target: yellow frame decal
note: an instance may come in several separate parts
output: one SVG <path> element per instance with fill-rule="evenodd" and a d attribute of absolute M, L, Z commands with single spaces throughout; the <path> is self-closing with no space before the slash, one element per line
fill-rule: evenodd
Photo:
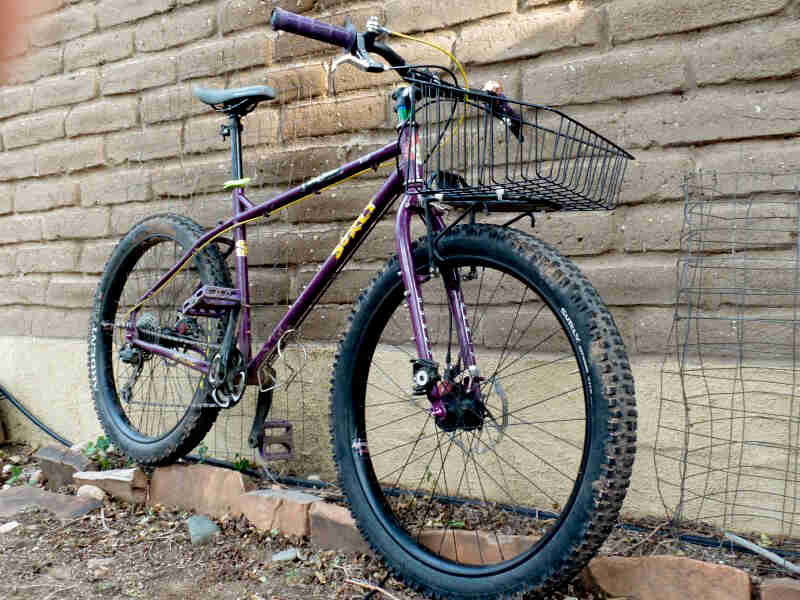
<path fill-rule="evenodd" d="M 334 249 L 332 255 L 339 259 L 342 255 L 345 248 L 348 244 L 370 219 L 376 208 L 373 201 L 370 201 L 362 213 L 351 226 Z"/>

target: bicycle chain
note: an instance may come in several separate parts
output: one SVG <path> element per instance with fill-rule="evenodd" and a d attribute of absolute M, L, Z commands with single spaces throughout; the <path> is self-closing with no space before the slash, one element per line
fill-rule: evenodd
<path fill-rule="evenodd" d="M 152 332 L 152 335 L 157 336 L 157 338 L 181 343 L 185 345 L 190 344 L 204 347 L 215 350 L 219 350 L 222 345 L 204 342 L 194 338 L 189 338 L 181 336 L 175 336 L 168 334 L 157 332 Z M 101 322 L 101 325 L 104 329 L 109 327 L 124 330 L 128 329 L 126 325 L 120 325 L 113 323 L 105 322 Z"/>
<path fill-rule="evenodd" d="M 201 346 L 213 350 L 219 350 L 222 345 L 205 342 L 190 338 L 159 333 L 157 338 L 185 344 L 189 343 L 196 346 Z M 150 406 L 182 408 L 186 408 L 186 405 L 177 405 L 162 403 L 143 402 L 129 399 L 125 399 L 128 404 L 136 404 Z M 217 402 L 202 402 L 192 405 L 196 408 L 219 408 L 222 406 Z M 104 329 L 109 327 L 123 330 L 127 330 L 127 326 L 103 321 L 101 325 Z M 129 381 L 129 384 L 133 383 Z"/>

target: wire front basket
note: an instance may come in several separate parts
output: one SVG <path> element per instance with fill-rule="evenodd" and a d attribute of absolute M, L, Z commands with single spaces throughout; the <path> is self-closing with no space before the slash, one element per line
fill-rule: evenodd
<path fill-rule="evenodd" d="M 503 96 L 445 85 L 437 81 L 419 81 L 414 84 L 419 91 L 414 117 L 418 127 L 418 138 L 411 142 L 417 146 L 402 156 L 416 165 L 409 164 L 407 173 L 418 175 L 406 177 L 409 189 L 454 206 L 469 207 L 478 203 L 494 211 L 574 210 L 612 209 L 616 206 L 627 162 L 632 156 L 609 140 L 555 109 L 507 99 Z"/>

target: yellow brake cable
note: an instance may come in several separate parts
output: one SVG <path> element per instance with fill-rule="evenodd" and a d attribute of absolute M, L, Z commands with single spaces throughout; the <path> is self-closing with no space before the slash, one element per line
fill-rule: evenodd
<path fill-rule="evenodd" d="M 440 143 L 442 147 L 450 140 L 454 137 L 458 129 L 462 124 L 465 118 L 468 95 L 469 84 L 467 75 L 463 66 L 454 54 L 437 44 L 423 39 L 411 36 L 390 30 L 384 27 L 382 30 L 391 36 L 397 37 L 425 45 L 435 49 L 447 56 L 457 67 L 464 81 L 464 109 L 457 123 L 451 129 L 448 139 L 442 139 Z"/>
<path fill-rule="evenodd" d="M 467 75 L 465 70 L 460 62 L 452 53 L 439 45 L 432 42 L 397 32 L 384 28 L 384 31 L 389 35 L 416 42 L 430 47 L 435 49 L 449 57 L 453 63 L 457 66 L 464 80 L 464 88 L 468 90 L 469 84 Z"/>

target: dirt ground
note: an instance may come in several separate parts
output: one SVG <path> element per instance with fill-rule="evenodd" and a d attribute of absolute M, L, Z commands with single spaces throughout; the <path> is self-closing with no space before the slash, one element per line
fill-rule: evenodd
<path fill-rule="evenodd" d="M 162 600 L 208 598 L 227 600 L 362 600 L 369 591 L 363 584 L 378 585 L 398 600 L 419 600 L 421 596 L 391 578 L 384 582 L 386 571 L 379 561 L 369 556 L 346 556 L 314 549 L 307 540 L 286 538 L 277 532 L 259 532 L 243 518 L 217 520 L 222 532 L 209 544 L 197 546 L 191 544 L 185 520 L 192 514 L 169 507 L 148 507 L 106 499 L 102 510 L 65 523 L 45 512 L 32 509 L 13 518 L 21 524 L 14 531 L 0 535 L 0 599 L 75 600 L 93 598 L 142 598 Z M 763 575 L 781 575 L 773 565 L 754 556 L 677 542 L 664 523 L 637 523 L 651 529 L 642 533 L 618 526 L 604 546 L 600 554 L 627 556 L 671 554 L 731 565 L 748 571 L 757 583 Z M 31 448 L 20 446 L 0 446 L 0 469 L 16 460 L 13 481 L 10 470 L 0 477 L 0 484 L 29 485 L 30 475 L 37 471 Z M 272 562 L 273 553 L 296 547 L 299 556 L 292 561 Z M 578 585 L 567 587 L 559 597 L 588 598 L 590 594 Z M 373 599 L 390 597 L 380 592 Z M 75 491 L 67 488 L 60 491 L 68 493 Z"/>

